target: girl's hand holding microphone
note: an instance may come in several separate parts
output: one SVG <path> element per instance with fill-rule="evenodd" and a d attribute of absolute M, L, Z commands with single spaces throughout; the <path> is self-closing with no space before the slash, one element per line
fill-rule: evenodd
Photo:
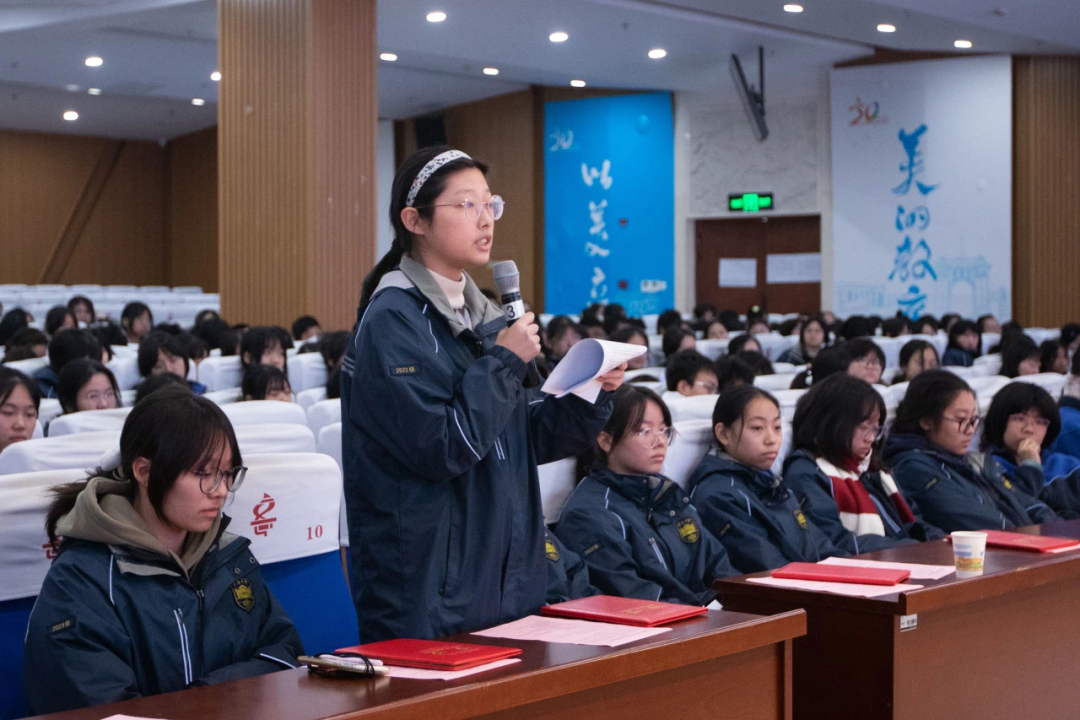
<path fill-rule="evenodd" d="M 523 362 L 528 363 L 537 357 L 542 349 L 539 336 L 539 328 L 535 321 L 535 316 L 534 312 L 528 312 L 511 326 L 499 332 L 495 344 L 506 348 L 518 356 Z"/>

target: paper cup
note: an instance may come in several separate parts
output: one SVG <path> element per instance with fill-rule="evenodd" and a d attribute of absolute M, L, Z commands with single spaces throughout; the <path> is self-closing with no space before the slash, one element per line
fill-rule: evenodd
<path fill-rule="evenodd" d="M 977 577 L 983 575 L 987 535 L 985 532 L 956 531 L 951 534 L 956 572 L 957 579 Z"/>

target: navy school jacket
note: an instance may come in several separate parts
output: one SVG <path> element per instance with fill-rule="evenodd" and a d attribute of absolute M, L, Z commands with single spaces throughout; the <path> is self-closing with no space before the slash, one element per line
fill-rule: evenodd
<path fill-rule="evenodd" d="M 799 496 L 804 512 L 811 522 L 823 530 L 835 546 L 851 554 L 865 553 L 944 537 L 944 533 L 923 518 L 918 505 L 901 486 L 904 498 L 916 519 L 914 522 L 904 522 L 876 472 L 861 473 L 859 480 L 872 499 L 884 526 L 886 535 L 863 534 L 857 535 L 843 525 L 838 506 L 833 494 L 833 481 L 818 465 L 812 453 L 799 449 L 790 454 L 784 463 L 784 477 L 786 484 Z"/>
<path fill-rule="evenodd" d="M 247 539 L 224 533 L 186 580 L 173 560 L 150 552 L 80 540 L 65 540 L 47 575 L 31 615 L 25 643 L 24 686 L 32 713 L 45 714 L 180 690 L 192 685 L 215 684 L 299 666 L 296 657 L 304 653 L 300 639 L 288 616 L 266 586 Z"/>
<path fill-rule="evenodd" d="M 621 475 L 597 464 L 571 495 L 563 509 L 555 533 L 572 550 L 582 555 L 589 569 L 590 581 L 604 593 L 624 597 L 699 605 L 708 605 L 717 596 L 711 587 L 714 580 L 738 574 L 731 564 L 724 546 L 703 527 L 702 521 L 687 495 L 674 482 L 661 476 Z"/>
<path fill-rule="evenodd" d="M 406 282 L 379 291 L 369 305 L 343 363 L 342 394 L 344 487 L 354 571 L 354 593 L 363 643 L 394 638 L 431 638 L 493 626 L 533 613 L 545 603 L 548 576 L 537 465 L 578 454 L 590 447 L 611 414 L 611 394 L 602 391 L 595 406 L 572 394 L 560 399 L 522 388 L 528 365 L 494 341 L 507 322 L 501 316 L 455 335 L 448 321 L 416 286 Z"/>
<path fill-rule="evenodd" d="M 917 502 L 927 520 L 947 532 L 961 530 L 1005 529 L 1048 522 L 1060 519 L 1051 507 L 1039 497 L 1043 484 L 1042 470 L 1039 466 L 1024 464 L 1018 467 L 1013 480 L 1005 476 L 1000 465 L 988 455 L 978 468 L 967 455 L 959 456 L 951 454 L 932 444 L 922 436 L 902 434 L 889 437 L 885 450 L 885 460 L 892 468 L 894 476 L 905 494 Z"/>
<path fill-rule="evenodd" d="M 553 534 L 545 528 L 545 555 L 547 560 L 548 576 L 547 603 L 554 604 L 600 594 L 599 590 L 590 584 L 588 569 L 580 555 L 571 551 Z"/>
<path fill-rule="evenodd" d="M 788 489 L 783 481 L 767 471 L 760 471 L 738 462 L 726 454 L 713 452 L 707 455 L 690 477 L 691 498 L 706 528 L 724 545 L 734 566 L 744 574 L 779 568 L 791 562 L 816 562 L 829 557 L 849 554 L 833 544 L 821 529 L 808 520 L 795 494 Z"/>

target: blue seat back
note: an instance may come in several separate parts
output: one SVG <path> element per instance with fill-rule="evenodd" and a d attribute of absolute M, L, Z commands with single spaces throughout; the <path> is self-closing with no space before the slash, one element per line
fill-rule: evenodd
<path fill-rule="evenodd" d="M 37 597 L 30 597 L 0 602 L 0 646 L 3 650 L 0 654 L 0 720 L 8 720 L 25 717 L 29 711 L 22 688 L 24 640 L 30 614 Z"/>
<path fill-rule="evenodd" d="M 262 566 L 262 574 L 274 595 L 289 615 L 301 638 L 306 652 L 312 655 L 354 645 L 360 641 L 356 615 L 338 551 L 326 553 Z"/>

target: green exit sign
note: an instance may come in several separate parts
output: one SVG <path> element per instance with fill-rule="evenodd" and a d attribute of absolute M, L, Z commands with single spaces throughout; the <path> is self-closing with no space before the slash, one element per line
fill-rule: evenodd
<path fill-rule="evenodd" d="M 745 193 L 741 194 L 729 194 L 729 210 L 737 212 L 745 212 L 750 213 L 774 209 L 772 193 Z"/>

